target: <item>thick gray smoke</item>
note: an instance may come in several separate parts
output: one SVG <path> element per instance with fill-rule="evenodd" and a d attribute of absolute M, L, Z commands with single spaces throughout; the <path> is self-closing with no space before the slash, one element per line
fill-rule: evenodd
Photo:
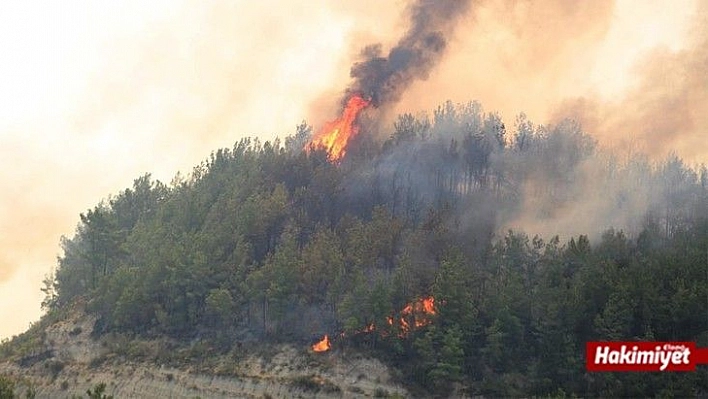
<path fill-rule="evenodd" d="M 684 229 L 708 208 L 705 190 L 708 185 L 708 169 L 691 167 L 675 156 L 654 162 L 638 153 L 626 158 L 601 147 L 577 122 L 566 119 L 554 125 L 535 125 L 522 114 L 511 124 L 506 124 L 497 113 L 484 113 L 480 103 L 454 104 L 449 102 L 435 109 L 432 117 L 403 115 L 395 122 L 393 132 L 382 146 L 379 155 L 368 161 L 351 160 L 352 174 L 343 191 L 351 195 L 349 206 L 358 212 L 378 206 L 385 206 L 398 217 L 419 223 L 429 217 L 431 209 L 442 213 L 454 237 L 473 237 L 475 242 L 465 244 L 471 251 L 482 250 L 490 239 L 498 239 L 509 230 L 520 231 L 547 239 L 557 235 L 563 240 L 582 234 L 596 240 L 607 229 L 621 230 L 634 237 L 646 228 L 658 227 L 658 231 L 668 236 Z"/>
<path fill-rule="evenodd" d="M 358 62 L 351 68 L 351 76 L 355 81 L 349 91 L 361 94 L 370 98 L 374 106 L 397 102 L 403 93 L 415 80 L 426 79 L 431 70 L 442 59 L 447 43 L 446 39 L 454 22 L 465 14 L 471 2 L 470 0 L 417 0 L 410 7 L 410 28 L 386 56 L 382 55 L 382 48 L 380 44 L 367 46 L 362 52 L 363 61 Z"/>

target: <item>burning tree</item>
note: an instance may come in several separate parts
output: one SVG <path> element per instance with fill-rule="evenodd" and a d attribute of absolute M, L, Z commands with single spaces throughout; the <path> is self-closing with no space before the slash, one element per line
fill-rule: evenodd
<path fill-rule="evenodd" d="M 341 116 L 336 119 L 325 124 L 323 128 L 317 133 L 308 147 L 324 148 L 327 152 L 331 161 L 338 162 L 345 156 L 347 144 L 358 133 L 359 128 L 356 124 L 356 120 L 362 110 L 366 108 L 371 102 L 358 95 L 353 95 L 348 100 L 342 112 Z"/>
<path fill-rule="evenodd" d="M 358 132 L 357 117 L 362 110 L 371 105 L 378 108 L 397 103 L 406 89 L 417 80 L 425 80 L 430 72 L 442 57 L 447 46 L 446 36 L 452 28 L 457 19 L 464 15 L 470 4 L 471 0 L 447 0 L 425 1 L 418 0 L 412 3 L 409 8 L 409 27 L 398 43 L 389 50 L 388 54 L 383 54 L 381 44 L 369 45 L 362 50 L 361 59 L 352 66 L 350 73 L 353 81 L 346 91 L 344 106 L 340 117 L 326 124 L 314 137 L 309 146 L 322 147 L 327 150 L 331 161 L 338 162 L 345 156 L 348 143 Z"/>

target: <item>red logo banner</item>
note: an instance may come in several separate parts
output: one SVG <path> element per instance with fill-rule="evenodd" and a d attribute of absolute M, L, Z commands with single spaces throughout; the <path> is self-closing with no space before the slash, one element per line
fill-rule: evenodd
<path fill-rule="evenodd" d="M 670 371 L 695 371 L 696 365 L 701 364 L 708 364 L 708 348 L 696 348 L 695 342 L 586 342 L 586 367 L 588 371 L 596 372 L 631 371 L 645 372 Z"/>

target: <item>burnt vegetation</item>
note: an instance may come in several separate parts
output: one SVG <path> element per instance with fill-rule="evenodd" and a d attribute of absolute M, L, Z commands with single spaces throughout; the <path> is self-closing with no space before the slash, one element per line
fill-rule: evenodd
<path fill-rule="evenodd" d="M 167 336 L 185 343 L 200 340 L 225 353 L 245 341 L 290 342 L 305 348 L 325 333 L 334 337 L 333 348 L 352 347 L 373 352 L 401 370 L 402 380 L 418 389 L 443 396 L 455 389 L 487 396 L 576 395 L 587 396 L 692 396 L 708 392 L 706 368 L 694 373 L 588 374 L 584 366 L 584 343 L 590 340 L 678 340 L 708 346 L 708 177 L 705 167 L 689 167 L 675 156 L 658 163 L 634 156 L 623 161 L 597 148 L 595 141 L 570 120 L 555 126 L 537 126 L 522 116 L 506 125 L 497 114 L 484 113 L 478 103 L 458 105 L 446 103 L 429 117 L 401 115 L 383 141 L 374 140 L 365 118 L 341 165 L 330 163 L 324 150 L 302 151 L 312 130 L 305 124 L 283 142 L 240 141 L 231 149 L 217 150 L 188 176 L 166 185 L 146 175 L 136 179 L 133 186 L 82 214 L 75 236 L 61 240 L 63 249 L 54 278 L 48 281 L 46 305 L 52 314 L 80 299 L 99 317 L 93 334 L 124 333 L 145 337 Z M 386 320 L 413 300 L 433 295 L 437 311 L 431 323 L 402 336 Z M 373 323 L 375 332 L 359 332 Z M 579 233 L 568 226 L 588 229 Z"/>

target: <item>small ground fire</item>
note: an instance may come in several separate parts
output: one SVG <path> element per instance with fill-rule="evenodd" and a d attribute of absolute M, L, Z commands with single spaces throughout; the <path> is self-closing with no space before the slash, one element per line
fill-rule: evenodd
<path fill-rule="evenodd" d="M 315 352 L 323 352 L 327 351 L 331 348 L 331 344 L 328 335 L 324 335 L 323 339 L 316 343 L 312 345 L 312 350 Z"/>

